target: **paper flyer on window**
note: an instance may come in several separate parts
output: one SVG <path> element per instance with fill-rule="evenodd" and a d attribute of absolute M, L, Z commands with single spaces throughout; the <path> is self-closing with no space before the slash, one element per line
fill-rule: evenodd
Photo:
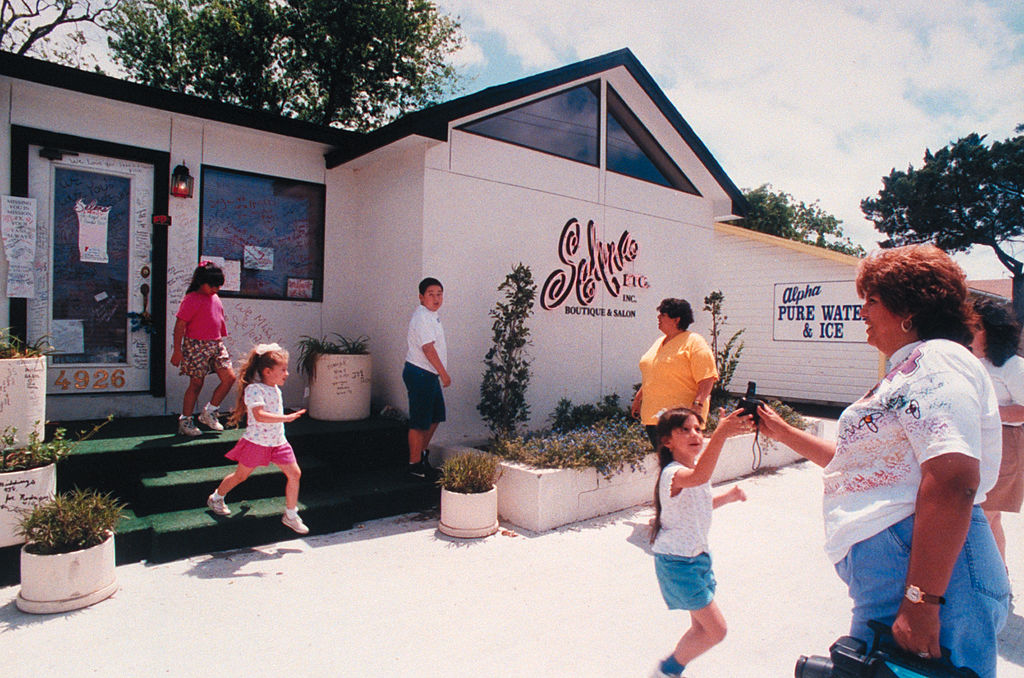
<path fill-rule="evenodd" d="M 36 200 L 32 198 L 9 196 L 3 196 L 0 200 L 0 226 L 5 256 L 8 262 L 7 297 L 34 298 L 34 262 L 36 246 Z"/>
<path fill-rule="evenodd" d="M 80 199 L 76 203 L 74 209 L 78 220 L 79 230 L 79 252 L 81 261 L 91 263 L 109 263 L 107 248 L 109 206 L 100 206 L 94 201 L 87 205 Z"/>

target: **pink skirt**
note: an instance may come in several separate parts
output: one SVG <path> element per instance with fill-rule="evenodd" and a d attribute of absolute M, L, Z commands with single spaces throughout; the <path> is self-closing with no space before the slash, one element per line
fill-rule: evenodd
<path fill-rule="evenodd" d="M 278 446 L 263 446 L 243 438 L 224 456 L 244 466 L 251 468 L 269 465 L 271 462 L 280 466 L 296 463 L 296 458 L 292 446 L 288 443 Z"/>

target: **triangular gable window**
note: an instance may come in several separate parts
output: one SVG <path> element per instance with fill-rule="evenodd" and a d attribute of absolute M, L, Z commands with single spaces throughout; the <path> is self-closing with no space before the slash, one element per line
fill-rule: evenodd
<path fill-rule="evenodd" d="M 595 166 L 599 164 L 599 138 L 600 96 L 599 81 L 594 81 L 461 126 L 459 129 Z"/>
<path fill-rule="evenodd" d="M 606 169 L 615 172 L 696 195 L 701 194 L 614 90 L 609 85 L 607 100 L 607 138 Z"/>

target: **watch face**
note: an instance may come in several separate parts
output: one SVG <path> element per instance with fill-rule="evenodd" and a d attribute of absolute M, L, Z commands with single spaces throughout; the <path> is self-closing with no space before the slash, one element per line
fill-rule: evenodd
<path fill-rule="evenodd" d="M 914 586 L 908 586 L 905 595 L 908 600 L 914 603 L 922 602 L 922 595 L 920 589 Z"/>

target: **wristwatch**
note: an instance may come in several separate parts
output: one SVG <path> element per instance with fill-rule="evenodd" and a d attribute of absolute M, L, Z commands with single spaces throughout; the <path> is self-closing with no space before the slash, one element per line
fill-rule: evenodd
<path fill-rule="evenodd" d="M 918 587 L 914 585 L 907 585 L 905 589 L 905 598 L 912 603 L 917 604 L 928 603 L 941 605 L 945 603 L 945 597 L 925 593 Z"/>

